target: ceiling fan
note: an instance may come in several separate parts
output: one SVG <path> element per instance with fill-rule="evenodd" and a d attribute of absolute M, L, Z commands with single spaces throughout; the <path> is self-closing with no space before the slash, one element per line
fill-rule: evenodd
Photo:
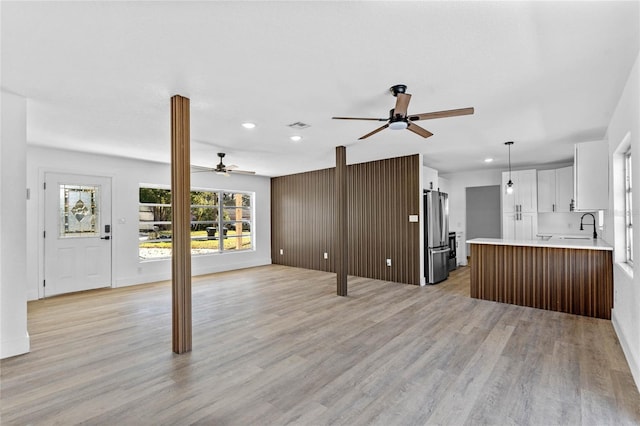
<path fill-rule="evenodd" d="M 207 168 L 199 166 L 191 166 L 198 172 L 214 172 L 217 174 L 223 175 L 227 177 L 231 174 L 240 174 L 253 175 L 256 173 L 253 171 L 239 170 L 237 165 L 232 165 L 226 166 L 223 162 L 223 158 L 225 157 L 225 153 L 217 153 L 217 155 L 220 159 L 220 161 L 215 168 Z"/>
<path fill-rule="evenodd" d="M 344 117 L 332 117 L 333 119 L 358 120 L 387 121 L 384 125 L 359 138 L 361 140 L 373 135 L 387 128 L 398 130 L 407 129 L 425 138 L 432 136 L 432 133 L 414 123 L 415 121 L 449 117 L 473 114 L 475 109 L 473 107 L 449 110 L 418 114 L 412 114 L 408 115 L 407 111 L 411 95 L 406 92 L 406 85 L 399 84 L 391 87 L 390 92 L 397 98 L 395 107 L 390 110 L 389 118 L 366 118 Z"/>

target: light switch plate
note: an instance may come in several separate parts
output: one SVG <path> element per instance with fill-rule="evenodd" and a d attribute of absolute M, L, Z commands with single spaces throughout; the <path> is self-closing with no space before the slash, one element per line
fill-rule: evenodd
<path fill-rule="evenodd" d="M 418 222 L 419 220 L 419 215 L 409 215 L 409 222 Z"/>

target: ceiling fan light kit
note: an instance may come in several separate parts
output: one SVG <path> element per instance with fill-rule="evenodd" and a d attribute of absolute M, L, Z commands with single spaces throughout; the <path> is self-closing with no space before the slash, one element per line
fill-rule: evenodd
<path fill-rule="evenodd" d="M 389 128 L 393 130 L 403 130 L 407 128 L 408 127 L 408 123 L 405 121 L 397 121 L 389 123 Z"/>
<path fill-rule="evenodd" d="M 346 117 L 332 117 L 332 119 L 359 120 L 382 121 L 388 123 L 359 138 L 361 140 L 369 137 L 387 128 L 394 130 L 402 130 L 407 129 L 425 138 L 432 136 L 432 133 L 414 123 L 415 121 L 474 114 L 474 107 L 458 109 L 408 115 L 407 110 L 411 98 L 411 94 L 406 93 L 407 86 L 402 84 L 392 86 L 389 90 L 396 99 L 395 107 L 391 109 L 388 118 L 368 118 Z"/>

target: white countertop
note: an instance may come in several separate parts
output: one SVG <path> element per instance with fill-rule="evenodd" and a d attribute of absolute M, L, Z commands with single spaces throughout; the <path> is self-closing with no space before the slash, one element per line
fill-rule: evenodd
<path fill-rule="evenodd" d="M 469 240 L 465 242 L 472 244 L 504 245 L 517 246 L 543 247 L 554 248 L 582 249 L 601 250 L 606 250 L 611 251 L 614 249 L 608 244 L 600 239 L 560 239 L 538 240 L 515 240 L 492 238 L 477 238 Z"/>

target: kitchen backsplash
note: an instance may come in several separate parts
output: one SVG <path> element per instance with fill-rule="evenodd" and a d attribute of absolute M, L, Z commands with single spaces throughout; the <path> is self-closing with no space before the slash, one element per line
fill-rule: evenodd
<path fill-rule="evenodd" d="M 584 230 L 580 232 L 580 219 L 585 212 L 573 212 L 559 213 L 538 213 L 538 234 L 578 234 L 591 235 L 593 231 L 592 219 L 591 216 L 586 216 L 583 221 L 584 225 Z M 592 212 L 596 220 L 596 227 L 598 226 L 598 212 Z M 596 228 L 599 233 L 600 232 L 599 228 Z"/>

